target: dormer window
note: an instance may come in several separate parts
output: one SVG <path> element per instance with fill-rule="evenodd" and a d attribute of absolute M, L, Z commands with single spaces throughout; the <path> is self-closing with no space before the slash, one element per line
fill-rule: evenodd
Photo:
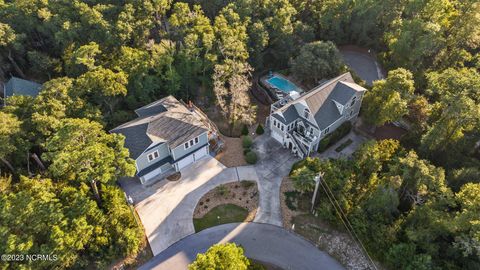
<path fill-rule="evenodd" d="M 356 95 L 355 98 L 354 96 L 350 105 L 351 108 L 355 103 L 356 99 Z"/>
<path fill-rule="evenodd" d="M 305 109 L 304 112 L 304 118 L 309 119 L 310 115 L 310 113 L 308 109 Z"/>

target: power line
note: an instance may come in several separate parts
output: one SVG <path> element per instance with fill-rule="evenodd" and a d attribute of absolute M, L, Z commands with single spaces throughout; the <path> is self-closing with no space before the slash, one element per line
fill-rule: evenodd
<path fill-rule="evenodd" d="M 321 180 L 320 178 L 320 183 L 328 198 L 331 204 L 333 205 L 343 224 L 354 241 L 356 241 L 358 246 L 362 249 L 374 268 L 375 269 L 377 270 L 377 268 L 371 257 L 360 239 L 355 232 L 355 231 L 352 226 L 347 217 L 340 206 L 333 193 L 326 182 Z M 333 197 L 333 202 L 332 200 Z"/>

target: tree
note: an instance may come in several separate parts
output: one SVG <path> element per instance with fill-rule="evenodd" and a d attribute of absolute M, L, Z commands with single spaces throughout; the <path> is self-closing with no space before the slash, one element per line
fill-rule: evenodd
<path fill-rule="evenodd" d="M 318 173 L 315 172 L 310 169 L 306 166 L 297 169 L 292 172 L 290 176 L 294 185 L 295 189 L 303 193 L 313 192 L 316 184 L 315 182 L 315 178 Z"/>
<path fill-rule="evenodd" d="M 447 99 L 451 96 L 456 96 L 461 93 L 462 93 L 472 99 L 478 104 L 480 104 L 480 74 L 475 68 L 468 68 L 456 69 L 450 68 L 440 72 L 436 71 L 427 73 L 428 87 L 427 92 L 435 101 L 439 101 L 443 99 Z"/>
<path fill-rule="evenodd" d="M 191 264 L 188 267 L 189 270 L 202 270 L 213 269 L 236 270 L 247 270 L 251 262 L 244 255 L 243 248 L 233 243 L 227 243 L 225 244 L 216 244 L 209 248 L 205 254 L 198 254 L 196 260 Z"/>
<path fill-rule="evenodd" d="M 91 43 L 81 46 L 72 52 L 71 55 L 67 55 L 68 59 L 65 60 L 66 70 L 67 74 L 72 77 L 76 77 L 86 72 L 95 68 L 96 66 L 96 56 L 102 53 L 100 49 L 98 44 L 94 42 L 89 42 Z"/>
<path fill-rule="evenodd" d="M 299 54 L 292 60 L 291 69 L 295 77 L 309 84 L 314 85 L 318 84 L 321 79 L 336 77 L 344 68 L 344 64 L 341 56 L 335 45 L 330 41 L 325 42 L 321 41 L 316 41 L 305 45 L 301 48 Z"/>
<path fill-rule="evenodd" d="M 124 146 L 124 136 L 116 134 L 106 134 L 103 130 L 100 124 L 84 119 L 63 119 L 59 128 L 52 136 L 48 138 L 45 144 L 45 152 L 42 157 L 51 163 L 48 169 L 51 176 L 68 182 L 72 181 L 78 183 L 90 183 L 93 193 L 99 203 L 101 201 L 96 182 L 105 183 L 111 183 L 121 176 L 132 176 L 135 172 L 134 161 L 129 158 L 128 150 Z"/>
<path fill-rule="evenodd" d="M 411 121 L 413 125 L 414 131 L 421 132 L 425 130 L 428 126 L 428 122 L 431 112 L 431 107 L 432 107 L 426 98 L 422 96 L 417 96 L 412 99 L 408 105 L 408 113 L 407 118 Z"/>
<path fill-rule="evenodd" d="M 14 173 L 14 168 L 8 160 L 9 155 L 16 151 L 16 137 L 21 131 L 20 127 L 21 123 L 14 115 L 5 113 L 0 111 L 0 141 L 2 142 L 0 145 L 0 160 Z"/>
<path fill-rule="evenodd" d="M 397 121 L 408 113 L 408 105 L 413 96 L 414 90 L 414 83 L 412 73 L 404 69 L 400 68 L 389 72 L 387 78 L 383 80 L 375 81 L 372 90 L 367 92 L 364 99 L 365 110 L 364 113 L 364 118 L 367 123 L 377 126 L 380 126 L 388 122 Z"/>
<path fill-rule="evenodd" d="M 245 63 L 235 62 L 231 60 L 226 60 L 225 64 L 219 64 L 215 66 L 215 71 L 213 77 L 214 91 L 217 103 L 223 114 L 230 124 L 230 133 L 238 122 L 249 124 L 253 123 L 256 114 L 255 112 L 255 108 L 251 103 L 248 93 L 251 83 L 250 77 L 251 67 Z"/>
<path fill-rule="evenodd" d="M 116 72 L 100 67 L 85 73 L 77 79 L 75 87 L 86 96 L 89 97 L 92 102 L 106 107 L 107 116 L 111 116 L 115 112 L 115 107 L 118 102 L 117 96 L 124 96 L 127 94 L 127 90 L 126 86 L 128 82 L 128 75 L 122 71 Z"/>
<path fill-rule="evenodd" d="M 472 152 L 473 145 L 477 141 L 471 141 L 464 149 L 460 143 L 465 139 L 465 134 L 470 132 L 479 126 L 480 105 L 476 104 L 473 100 L 460 94 L 456 96 L 451 96 L 445 99 L 440 108 L 439 119 L 435 121 L 422 137 L 420 150 L 425 156 L 432 157 L 439 161 L 442 160 L 445 162 L 449 160 L 454 162 L 459 160 L 458 155 L 465 157 L 462 152 L 467 150 Z M 448 148 L 449 155 L 444 155 Z"/>

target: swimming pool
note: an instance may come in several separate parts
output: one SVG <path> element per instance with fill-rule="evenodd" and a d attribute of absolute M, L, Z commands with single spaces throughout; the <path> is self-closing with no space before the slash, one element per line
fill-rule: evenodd
<path fill-rule="evenodd" d="M 274 76 L 266 80 L 267 83 L 271 85 L 271 86 L 280 90 L 283 92 L 288 94 L 289 92 L 294 91 L 300 92 L 300 89 L 294 84 L 288 80 L 280 76 L 276 75 L 274 75 Z"/>

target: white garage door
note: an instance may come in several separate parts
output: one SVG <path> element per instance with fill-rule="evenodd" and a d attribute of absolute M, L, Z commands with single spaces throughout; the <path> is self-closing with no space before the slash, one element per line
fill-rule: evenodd
<path fill-rule="evenodd" d="M 207 155 L 207 147 L 204 147 L 202 148 L 196 152 L 194 154 L 194 161 L 196 161 L 201 158 Z"/>
<path fill-rule="evenodd" d="M 148 173 L 143 177 L 146 180 L 144 181 L 148 181 L 150 180 L 156 176 L 160 175 L 162 171 L 161 167 L 156 169 Z"/>
<path fill-rule="evenodd" d="M 178 167 L 178 170 L 180 170 L 185 167 L 189 165 L 194 162 L 194 160 L 193 155 L 190 155 L 186 157 L 177 163 Z"/>
<path fill-rule="evenodd" d="M 283 144 L 283 139 L 282 135 L 281 135 L 278 133 L 274 131 L 271 132 L 273 138 L 277 140 L 278 141 Z"/>

